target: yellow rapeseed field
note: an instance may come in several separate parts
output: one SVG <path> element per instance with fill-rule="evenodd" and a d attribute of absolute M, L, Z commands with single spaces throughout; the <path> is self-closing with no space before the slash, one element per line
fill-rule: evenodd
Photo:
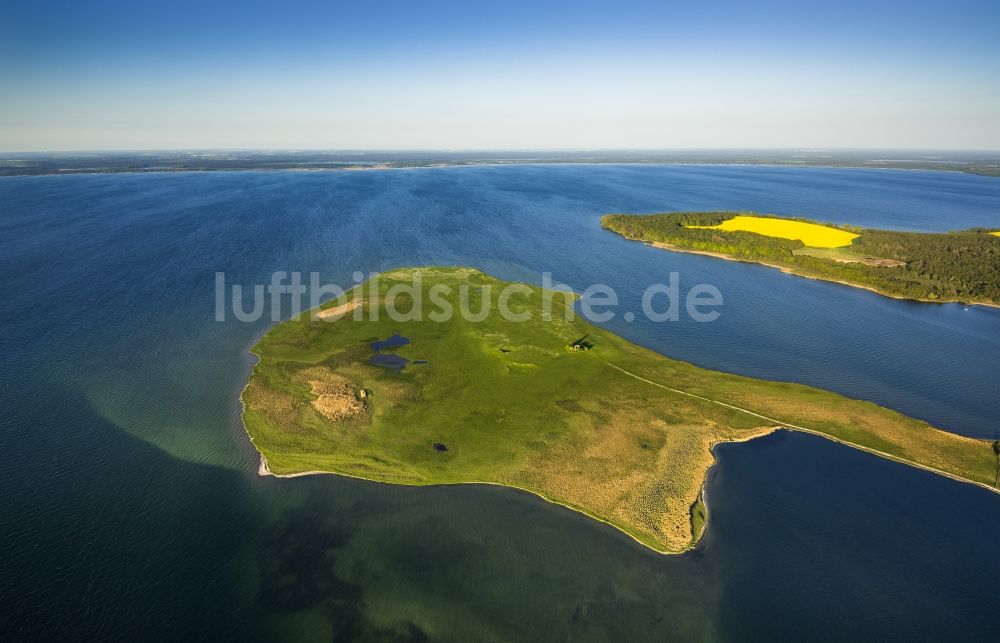
<path fill-rule="evenodd" d="M 717 226 L 685 226 L 692 228 L 705 228 L 720 229 L 726 231 L 746 231 L 773 237 L 801 240 L 806 246 L 820 248 L 833 248 L 847 246 L 859 235 L 834 228 L 817 224 L 774 218 L 740 215 L 727 220 Z"/>

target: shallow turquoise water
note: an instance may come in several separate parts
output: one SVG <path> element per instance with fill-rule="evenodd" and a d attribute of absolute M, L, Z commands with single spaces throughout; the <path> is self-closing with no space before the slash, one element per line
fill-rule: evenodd
<path fill-rule="evenodd" d="M 607 326 L 666 355 L 753 376 L 804 382 L 871 400 L 971 436 L 1000 436 L 1000 310 L 892 301 L 864 291 L 786 276 L 775 270 L 650 249 L 599 229 L 603 212 L 725 208 L 752 209 L 881 227 L 938 230 L 1000 225 L 1000 180 L 946 173 L 744 167 L 578 166 L 444 168 L 341 173 L 220 173 L 7 178 L 0 182 L 0 264 L 3 268 L 0 435 L 4 445 L 0 624 L 21 639 L 66 630 L 91 638 L 322 639 L 358 637 L 513 640 L 797 637 L 876 638 L 882 635 L 988 637 L 993 630 L 1000 565 L 993 552 L 1000 530 L 999 497 L 806 436 L 786 434 L 718 449 L 721 462 L 708 489 L 713 513 L 704 547 L 687 556 L 665 558 L 650 554 L 613 530 L 514 491 L 489 488 L 406 489 L 327 477 L 290 480 L 260 479 L 239 421 L 238 396 L 251 364 L 247 349 L 270 323 L 213 322 L 215 271 L 225 271 L 230 283 L 266 283 L 272 270 L 320 271 L 324 280 L 350 285 L 352 273 L 423 264 L 469 264 L 505 278 L 538 282 L 543 271 L 578 289 L 599 281 L 617 288 L 624 309 L 636 310 L 643 288 L 677 270 L 684 289 L 701 282 L 717 285 L 726 300 L 719 320 L 707 324 L 610 321 Z"/>

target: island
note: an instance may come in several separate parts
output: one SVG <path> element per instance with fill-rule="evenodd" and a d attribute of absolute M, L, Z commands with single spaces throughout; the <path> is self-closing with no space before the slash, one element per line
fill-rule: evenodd
<path fill-rule="evenodd" d="M 328 473 L 402 485 L 493 484 L 524 490 L 612 525 L 657 552 L 677 553 L 695 546 L 709 514 L 702 491 L 716 443 L 748 440 L 782 429 L 805 432 L 993 490 L 999 458 L 990 442 L 955 435 L 877 405 L 798 384 L 760 380 L 703 369 L 641 347 L 574 314 L 575 294 L 506 282 L 468 267 L 423 267 L 384 272 L 316 309 L 275 325 L 251 350 L 258 358 L 242 395 L 244 427 L 261 457 L 260 473 L 282 476 Z"/>
<path fill-rule="evenodd" d="M 644 215 L 630 214 L 608 214 L 601 219 L 602 226 L 629 239 L 641 241 L 669 250 L 705 254 L 722 258 L 768 265 L 796 275 L 865 288 L 890 297 L 930 302 L 953 302 L 1000 306 L 1000 233 L 982 229 L 942 233 L 903 232 L 863 228 L 746 212 L 714 212 L 676 212 Z"/>

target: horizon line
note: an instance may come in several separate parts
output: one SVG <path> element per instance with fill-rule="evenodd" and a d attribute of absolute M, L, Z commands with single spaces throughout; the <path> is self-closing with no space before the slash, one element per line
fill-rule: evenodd
<path fill-rule="evenodd" d="M 495 153 L 671 153 L 697 152 L 899 152 L 1000 154 L 1000 148 L 938 147 L 880 147 L 824 146 L 726 147 L 716 146 L 694 147 L 609 147 L 605 148 L 571 147 L 452 148 L 414 147 L 387 148 L 381 147 L 291 147 L 237 147 L 117 148 L 77 148 L 34 150 L 0 150 L 0 155 L 23 154 L 98 154 L 121 153 L 190 153 L 233 152 L 334 153 L 448 153 L 452 154 Z"/>

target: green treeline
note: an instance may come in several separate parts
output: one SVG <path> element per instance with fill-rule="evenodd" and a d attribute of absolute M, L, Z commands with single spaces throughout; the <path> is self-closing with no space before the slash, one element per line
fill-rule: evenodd
<path fill-rule="evenodd" d="M 678 249 L 722 253 L 741 260 L 768 263 L 786 267 L 801 275 L 871 287 L 884 294 L 921 300 L 975 302 L 1000 304 L 1000 238 L 983 229 L 943 233 L 917 233 L 855 228 L 841 225 L 833 226 L 860 234 L 847 250 L 864 257 L 904 262 L 902 266 L 880 266 L 844 262 L 793 253 L 804 246 L 800 241 L 775 238 L 747 232 L 686 228 L 687 225 L 717 225 L 738 214 L 753 214 L 732 212 L 677 212 L 651 215 L 610 214 L 602 218 L 602 226 L 630 239 L 668 244 Z"/>

